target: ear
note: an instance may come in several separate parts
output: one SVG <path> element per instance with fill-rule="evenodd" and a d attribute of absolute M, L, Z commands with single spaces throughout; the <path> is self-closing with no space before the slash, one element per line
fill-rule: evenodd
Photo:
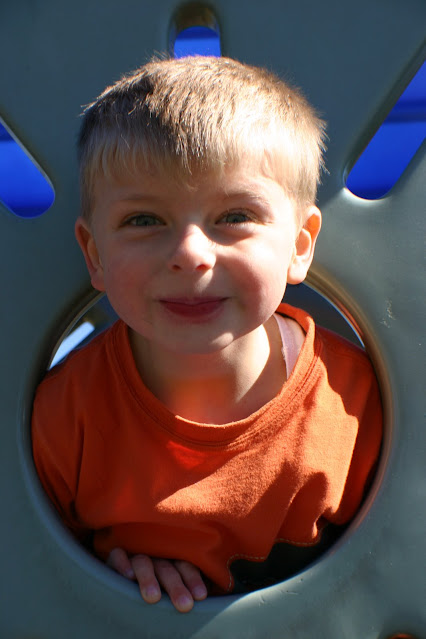
<path fill-rule="evenodd" d="M 320 231 L 322 218 L 320 210 L 315 206 L 311 206 L 305 215 L 305 221 L 296 239 L 293 258 L 290 264 L 287 274 L 287 282 L 290 284 L 300 284 L 305 278 L 313 259 L 316 241 Z"/>
<path fill-rule="evenodd" d="M 99 291 L 105 291 L 104 282 L 104 274 L 102 265 L 94 237 L 93 233 L 89 224 L 80 216 L 75 223 L 75 235 L 84 257 L 91 279 L 92 286 Z"/>

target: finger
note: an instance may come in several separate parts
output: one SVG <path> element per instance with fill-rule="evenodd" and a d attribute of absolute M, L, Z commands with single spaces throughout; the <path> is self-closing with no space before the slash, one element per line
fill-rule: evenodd
<path fill-rule="evenodd" d="M 193 564 L 189 562 L 180 560 L 174 562 L 176 568 L 181 576 L 183 582 L 189 590 L 192 596 L 195 600 L 200 601 L 206 598 L 208 593 L 206 586 L 201 575 L 201 571 Z"/>
<path fill-rule="evenodd" d="M 111 552 L 108 557 L 107 561 L 107 565 L 114 569 L 120 574 L 125 577 L 129 579 L 135 579 L 135 574 L 131 562 L 127 554 L 123 549 L 119 548 L 114 548 Z"/>
<path fill-rule="evenodd" d="M 133 569 L 137 579 L 142 597 L 146 603 L 157 603 L 161 598 L 161 589 L 155 574 L 153 562 L 147 555 L 135 555 L 131 560 Z"/>
<path fill-rule="evenodd" d="M 193 608 L 194 602 L 193 598 L 190 592 L 183 582 L 180 574 L 172 562 L 168 560 L 158 559 L 153 560 L 156 575 L 159 582 L 162 586 L 169 596 L 175 608 L 180 612 L 188 612 Z"/>

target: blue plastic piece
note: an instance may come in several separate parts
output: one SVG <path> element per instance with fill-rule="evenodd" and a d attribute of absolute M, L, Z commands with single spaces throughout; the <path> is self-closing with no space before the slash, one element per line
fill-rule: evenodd
<path fill-rule="evenodd" d="M 426 137 L 426 63 L 424 63 L 376 133 L 350 172 L 346 184 L 347 188 L 354 194 L 365 199 L 377 199 L 385 196 L 398 181 Z"/>
<path fill-rule="evenodd" d="M 20 217 L 27 218 L 33 218 L 43 214 L 51 207 L 55 198 L 54 190 L 49 182 L 29 156 L 0 122 L 0 200 L 11 212 Z"/>
<path fill-rule="evenodd" d="M 200 26 L 191 26 L 178 33 L 175 40 L 174 47 L 174 55 L 176 58 L 185 57 L 190 55 L 221 56 L 220 36 L 215 30 L 208 27 Z"/>

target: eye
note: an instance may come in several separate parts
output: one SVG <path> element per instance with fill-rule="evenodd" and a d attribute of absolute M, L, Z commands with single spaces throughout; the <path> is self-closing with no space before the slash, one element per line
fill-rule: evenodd
<path fill-rule="evenodd" d="M 221 218 L 219 222 L 232 225 L 236 225 L 246 223 L 252 221 L 252 219 L 248 213 L 243 210 L 235 210 L 226 212 Z"/>
<path fill-rule="evenodd" d="M 125 221 L 125 225 L 131 226 L 146 227 L 158 226 L 164 224 L 162 220 L 155 215 L 147 213 L 141 213 L 132 216 Z"/>

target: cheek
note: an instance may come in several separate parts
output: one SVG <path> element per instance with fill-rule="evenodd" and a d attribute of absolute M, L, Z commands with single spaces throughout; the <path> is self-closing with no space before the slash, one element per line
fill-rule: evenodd
<path fill-rule="evenodd" d="M 266 314 L 275 312 L 276 309 L 282 301 L 286 287 L 286 275 L 277 271 L 272 272 L 268 272 L 266 277 L 262 279 L 261 285 L 261 289 L 259 292 L 259 305 L 264 308 Z"/>
<path fill-rule="evenodd" d="M 145 275 L 136 266 L 132 260 L 126 260 L 116 259 L 108 262 L 104 277 L 106 294 L 111 305 L 118 316 L 129 326 L 137 332 L 144 333 L 144 328 L 146 323 L 150 324 L 150 314 L 149 295 L 147 295 L 147 290 L 149 283 Z"/>
<path fill-rule="evenodd" d="M 144 272 L 131 256 L 122 254 L 114 255 L 110 254 L 104 264 L 104 276 L 105 290 L 109 300 L 116 311 L 120 316 L 133 308 L 136 304 L 141 302 L 141 292 L 146 286 L 146 278 Z"/>
<path fill-rule="evenodd" d="M 285 256 L 289 253 L 288 247 L 281 248 L 271 243 L 264 247 L 257 247 L 256 251 L 251 251 L 250 254 L 246 255 L 239 269 L 239 280 L 240 284 L 246 291 L 252 305 L 263 306 L 274 311 L 282 299 L 286 287 L 287 279 L 287 273 L 289 261 Z"/>
<path fill-rule="evenodd" d="M 144 259 L 142 254 L 133 247 L 116 248 L 107 252 L 103 261 L 105 277 L 106 281 L 114 285 L 120 285 L 127 286 L 143 279 L 148 266 L 149 261 Z"/>

